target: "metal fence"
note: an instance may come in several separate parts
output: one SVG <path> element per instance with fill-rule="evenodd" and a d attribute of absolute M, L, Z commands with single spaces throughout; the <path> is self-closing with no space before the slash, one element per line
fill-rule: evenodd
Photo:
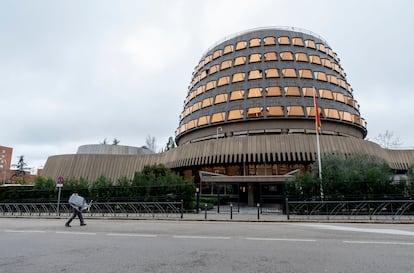
<path fill-rule="evenodd" d="M 299 220 L 366 220 L 397 221 L 414 221 L 414 200 L 380 200 L 378 201 L 291 201 L 287 202 L 287 216 L 288 220 L 294 219 Z"/>
<path fill-rule="evenodd" d="M 90 211 L 84 211 L 83 214 L 87 216 L 100 217 L 113 217 L 142 218 L 183 218 L 183 202 L 110 202 L 98 203 L 92 203 Z M 0 216 L 12 216 L 17 217 L 38 216 L 68 216 L 72 213 L 73 209 L 69 204 L 65 203 L 58 206 L 57 203 L 0 203 Z"/>

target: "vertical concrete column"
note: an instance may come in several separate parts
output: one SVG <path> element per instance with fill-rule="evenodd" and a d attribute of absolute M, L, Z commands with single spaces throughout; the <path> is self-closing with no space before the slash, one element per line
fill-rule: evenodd
<path fill-rule="evenodd" d="M 255 206 L 254 197 L 254 187 L 253 183 L 248 183 L 247 192 L 248 190 L 248 205 L 249 207 L 253 207 Z"/>

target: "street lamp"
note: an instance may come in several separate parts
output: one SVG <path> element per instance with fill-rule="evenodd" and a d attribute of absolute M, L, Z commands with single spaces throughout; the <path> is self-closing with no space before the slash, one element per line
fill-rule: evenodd
<path fill-rule="evenodd" d="M 219 131 L 222 132 L 222 127 L 217 127 L 216 132 L 216 140 L 218 140 L 218 135 Z"/>

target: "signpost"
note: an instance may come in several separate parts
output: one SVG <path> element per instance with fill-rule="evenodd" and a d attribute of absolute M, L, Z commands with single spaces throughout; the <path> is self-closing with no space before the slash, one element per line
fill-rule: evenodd
<path fill-rule="evenodd" d="M 56 186 L 58 189 L 58 195 L 57 208 L 56 215 L 58 216 L 60 215 L 59 210 L 60 204 L 61 190 L 63 186 L 64 180 L 63 176 L 59 176 L 57 180 L 57 182 Z"/>

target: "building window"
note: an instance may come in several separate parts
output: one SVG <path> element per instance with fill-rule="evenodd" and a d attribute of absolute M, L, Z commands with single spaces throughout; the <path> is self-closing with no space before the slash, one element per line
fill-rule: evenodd
<path fill-rule="evenodd" d="M 234 51 L 234 46 L 232 45 L 229 45 L 225 46 L 224 50 L 223 55 L 228 54 Z"/>
<path fill-rule="evenodd" d="M 317 109 L 313 106 L 309 107 L 306 107 L 307 115 L 309 117 L 315 117 L 315 113 L 316 113 L 315 109 Z M 319 111 L 319 113 L 321 113 L 321 109 L 322 108 L 318 107 Z"/>
<path fill-rule="evenodd" d="M 314 78 L 321 81 L 325 81 L 326 83 L 327 79 L 326 74 L 323 72 L 319 72 L 315 71 L 314 74 Z"/>
<path fill-rule="evenodd" d="M 249 74 L 248 79 L 251 80 L 258 79 L 262 79 L 262 71 L 260 70 L 251 70 L 253 71 L 249 71 Z"/>
<path fill-rule="evenodd" d="M 232 83 L 244 81 L 245 77 L 245 73 L 241 72 L 243 73 L 239 73 L 233 74 L 232 82 L 234 82 Z"/>
<path fill-rule="evenodd" d="M 216 113 L 212 115 L 211 122 L 214 123 L 220 122 L 225 120 L 225 117 L 226 113 L 224 112 L 218 112 L 220 113 Z"/>
<path fill-rule="evenodd" d="M 207 75 L 207 71 L 205 69 L 200 75 L 200 80 L 204 79 Z"/>
<path fill-rule="evenodd" d="M 214 98 L 210 97 L 205 99 L 202 101 L 202 108 L 204 108 L 212 105 L 213 101 L 213 99 Z"/>
<path fill-rule="evenodd" d="M 333 100 L 333 96 L 332 91 L 325 89 L 320 89 L 319 92 L 320 98 L 328 99 Z"/>
<path fill-rule="evenodd" d="M 197 119 L 193 119 L 195 120 L 192 120 L 188 122 L 186 127 L 187 129 L 188 130 L 193 128 L 196 127 L 197 123 Z"/>
<path fill-rule="evenodd" d="M 217 64 L 218 65 L 214 65 L 210 67 L 209 71 L 209 75 L 211 75 L 215 73 L 219 70 L 219 65 Z"/>
<path fill-rule="evenodd" d="M 334 84 L 337 85 L 338 85 L 338 79 L 333 75 L 327 75 L 327 78 L 329 82 Z"/>
<path fill-rule="evenodd" d="M 292 68 L 284 68 L 286 69 L 282 69 L 282 71 L 283 77 L 288 78 L 290 78 L 297 77 L 296 72 L 296 70 Z"/>
<path fill-rule="evenodd" d="M 252 88 L 248 90 L 248 98 L 261 97 L 262 97 L 262 88 Z"/>
<path fill-rule="evenodd" d="M 244 99 L 244 90 L 234 90 L 236 91 L 232 91 L 230 97 L 230 101 Z"/>
<path fill-rule="evenodd" d="M 336 92 L 332 92 L 333 94 L 334 100 L 340 102 L 345 103 L 345 96 L 343 94 Z"/>
<path fill-rule="evenodd" d="M 279 73 L 278 69 L 272 68 L 270 69 L 266 69 L 265 72 L 265 77 L 268 78 L 276 78 L 280 77 L 279 74 Z"/>
<path fill-rule="evenodd" d="M 276 38 L 271 36 L 267 36 L 269 37 L 265 37 L 264 40 L 264 44 L 265 46 L 272 45 L 276 45 Z"/>
<path fill-rule="evenodd" d="M 324 65 L 324 66 L 329 68 L 332 69 L 332 63 L 327 59 L 323 58 L 322 60 L 321 58 L 322 65 Z"/>
<path fill-rule="evenodd" d="M 329 118 L 338 119 L 339 119 L 339 115 L 338 110 L 334 109 L 327 108 L 324 112 L 325 112 L 325 117 Z"/>
<path fill-rule="evenodd" d="M 211 60 L 212 62 L 212 55 L 207 55 L 209 56 L 205 57 L 204 61 L 204 65 L 208 64 Z"/>
<path fill-rule="evenodd" d="M 253 47 L 257 47 L 261 45 L 261 39 L 259 38 L 254 38 L 250 40 L 250 45 L 248 46 Z"/>
<path fill-rule="evenodd" d="M 221 66 L 221 70 L 223 70 L 231 67 L 232 65 L 232 60 L 226 60 L 222 62 L 220 68 Z"/>
<path fill-rule="evenodd" d="M 317 64 L 321 65 L 321 60 L 319 56 L 315 55 L 310 55 L 309 58 L 311 63 Z"/>
<path fill-rule="evenodd" d="M 217 86 L 221 86 L 226 85 L 230 83 L 230 76 L 225 76 L 220 78 L 219 78 Z"/>
<path fill-rule="evenodd" d="M 286 61 L 293 61 L 293 53 L 291 52 L 281 52 L 280 55 L 281 60 Z"/>
<path fill-rule="evenodd" d="M 228 94 L 227 93 L 225 94 L 220 94 L 216 95 L 215 100 L 215 104 L 217 104 L 227 102 L 227 98 Z"/>
<path fill-rule="evenodd" d="M 249 63 L 253 63 L 260 62 L 261 60 L 261 54 L 257 53 L 253 54 L 252 53 L 249 57 Z"/>
<path fill-rule="evenodd" d="M 241 57 L 236 57 L 234 61 L 234 66 L 242 65 L 246 63 L 246 57 L 244 56 L 239 56 Z"/>
<path fill-rule="evenodd" d="M 296 46 L 304 46 L 304 43 L 302 38 L 296 37 L 292 39 L 292 44 Z"/>
<path fill-rule="evenodd" d="M 228 114 L 228 120 L 230 120 L 243 119 L 244 115 L 244 110 L 240 109 L 236 109 L 234 110 L 230 110 Z"/>
<path fill-rule="evenodd" d="M 245 41 L 239 41 L 238 43 L 237 41 L 236 47 L 236 51 L 239 50 L 245 49 L 247 46 L 247 42 Z"/>
<path fill-rule="evenodd" d="M 289 37 L 285 36 L 282 36 L 278 37 L 278 43 L 281 45 L 290 45 L 290 41 Z"/>
<path fill-rule="evenodd" d="M 216 59 L 222 56 L 222 50 L 220 49 L 218 50 L 216 50 L 213 54 L 213 59 Z"/>
<path fill-rule="evenodd" d="M 206 85 L 206 91 L 210 90 L 216 87 L 216 81 L 215 80 L 208 82 Z"/>
<path fill-rule="evenodd" d="M 302 106 L 287 106 L 288 117 L 289 116 L 304 116 L 304 111 Z"/>
<path fill-rule="evenodd" d="M 316 49 L 316 46 L 314 41 L 312 40 L 305 40 L 305 43 L 306 47 Z"/>
<path fill-rule="evenodd" d="M 270 86 L 266 88 L 266 96 L 280 96 L 282 95 L 281 90 L 282 89 L 278 86 Z"/>
<path fill-rule="evenodd" d="M 285 95 L 288 96 L 301 96 L 299 87 L 295 86 L 286 86 L 288 87 L 284 87 Z"/>
<path fill-rule="evenodd" d="M 340 116 L 342 121 L 343 120 L 351 122 L 354 120 L 352 120 L 352 116 L 349 112 L 341 111 L 340 111 Z"/>
<path fill-rule="evenodd" d="M 195 92 L 196 96 L 197 96 L 201 94 L 205 91 L 205 85 L 201 85 L 203 86 L 199 86 L 196 90 L 196 94 Z"/>
<path fill-rule="evenodd" d="M 277 56 L 276 52 L 268 52 L 264 54 L 264 58 L 266 62 L 269 61 L 275 61 L 277 60 Z"/>
<path fill-rule="evenodd" d="M 300 78 L 309 79 L 313 79 L 312 71 L 308 69 L 301 69 L 300 68 L 299 73 Z"/>
<path fill-rule="evenodd" d="M 312 87 L 303 87 L 302 90 L 303 95 L 306 97 L 313 97 L 314 93 L 315 93 L 315 89 Z"/>
<path fill-rule="evenodd" d="M 322 44 L 318 43 L 316 46 L 316 48 L 320 51 L 324 53 L 326 52 L 326 47 Z"/>
<path fill-rule="evenodd" d="M 252 118 L 263 117 L 263 108 L 261 107 L 252 107 L 254 108 L 249 108 L 247 112 L 247 116 L 248 118 Z"/>
<path fill-rule="evenodd" d="M 203 116 L 199 118 L 198 121 L 198 126 L 200 126 L 208 124 L 210 121 L 210 116 Z"/>
<path fill-rule="evenodd" d="M 295 56 L 296 61 L 306 62 L 310 61 L 308 59 L 308 57 L 306 53 L 296 53 Z"/>
<path fill-rule="evenodd" d="M 283 106 L 271 106 L 266 108 L 267 112 L 267 116 L 284 116 L 284 111 Z"/>

